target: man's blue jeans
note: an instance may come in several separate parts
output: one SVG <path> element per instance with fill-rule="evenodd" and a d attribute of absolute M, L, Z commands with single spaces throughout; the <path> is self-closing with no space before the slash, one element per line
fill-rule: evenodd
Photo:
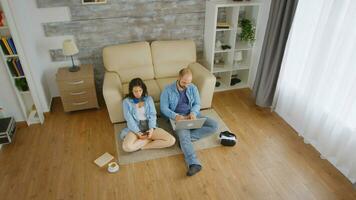
<path fill-rule="evenodd" d="M 196 164 L 201 165 L 196 155 L 192 142 L 213 134 L 217 132 L 218 128 L 218 123 L 214 120 L 208 117 L 207 118 L 202 127 L 198 129 L 188 129 L 176 130 L 175 132 L 179 138 L 180 146 L 184 154 L 185 161 L 188 166 L 188 167 L 193 164 Z"/>

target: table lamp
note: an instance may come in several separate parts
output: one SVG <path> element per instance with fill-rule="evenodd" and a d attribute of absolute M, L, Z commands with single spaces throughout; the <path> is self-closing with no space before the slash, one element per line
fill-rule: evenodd
<path fill-rule="evenodd" d="M 77 54 L 79 51 L 74 41 L 70 39 L 69 40 L 65 40 L 63 43 L 63 55 L 67 56 L 71 56 L 72 63 L 72 67 L 69 68 L 70 73 L 71 72 L 75 72 L 80 70 L 79 66 L 77 66 L 74 64 L 73 55 Z"/>

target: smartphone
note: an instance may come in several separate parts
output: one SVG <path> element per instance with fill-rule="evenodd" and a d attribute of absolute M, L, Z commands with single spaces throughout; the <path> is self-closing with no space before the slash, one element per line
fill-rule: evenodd
<path fill-rule="evenodd" d="M 147 130 L 146 132 L 142 132 L 142 136 L 148 135 L 149 132 Z"/>

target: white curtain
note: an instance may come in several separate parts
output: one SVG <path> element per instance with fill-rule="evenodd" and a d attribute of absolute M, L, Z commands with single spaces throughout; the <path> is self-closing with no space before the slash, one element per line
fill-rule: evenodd
<path fill-rule="evenodd" d="M 275 111 L 291 125 L 304 139 L 306 143 L 310 143 L 321 153 L 321 157 L 327 159 L 348 178 L 354 184 L 356 180 L 356 0 L 299 0 L 299 1 L 283 60 L 275 98 Z"/>

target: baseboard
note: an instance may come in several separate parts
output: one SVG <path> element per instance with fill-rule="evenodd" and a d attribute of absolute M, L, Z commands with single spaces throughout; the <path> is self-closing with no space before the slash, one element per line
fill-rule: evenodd
<path fill-rule="evenodd" d="M 51 98 L 49 108 L 49 110 L 44 112 L 43 115 L 44 113 L 45 118 L 49 116 L 51 111 L 52 111 L 53 101 L 55 98 L 60 98 L 60 96 L 54 96 L 52 97 Z"/>
<path fill-rule="evenodd" d="M 46 117 L 46 113 L 52 112 L 51 111 L 53 99 L 55 97 L 51 97 L 50 99 L 49 106 L 46 110 L 43 111 L 45 112 L 43 112 Z"/>
<path fill-rule="evenodd" d="M 44 111 L 44 113 L 43 113 L 45 118 L 47 118 L 49 115 L 52 109 L 52 105 L 53 99 L 54 98 L 56 97 L 52 97 L 50 100 L 49 106 L 49 110 Z"/>
<path fill-rule="evenodd" d="M 53 102 L 53 99 L 56 98 L 60 98 L 60 96 L 52 96 L 50 102 L 49 107 L 49 111 L 45 113 L 47 113 L 51 112 L 52 108 L 53 104 L 52 106 Z"/>
<path fill-rule="evenodd" d="M 20 122 L 16 122 L 16 126 L 17 128 L 21 128 L 28 127 L 27 122 L 25 121 L 18 121 Z"/>

